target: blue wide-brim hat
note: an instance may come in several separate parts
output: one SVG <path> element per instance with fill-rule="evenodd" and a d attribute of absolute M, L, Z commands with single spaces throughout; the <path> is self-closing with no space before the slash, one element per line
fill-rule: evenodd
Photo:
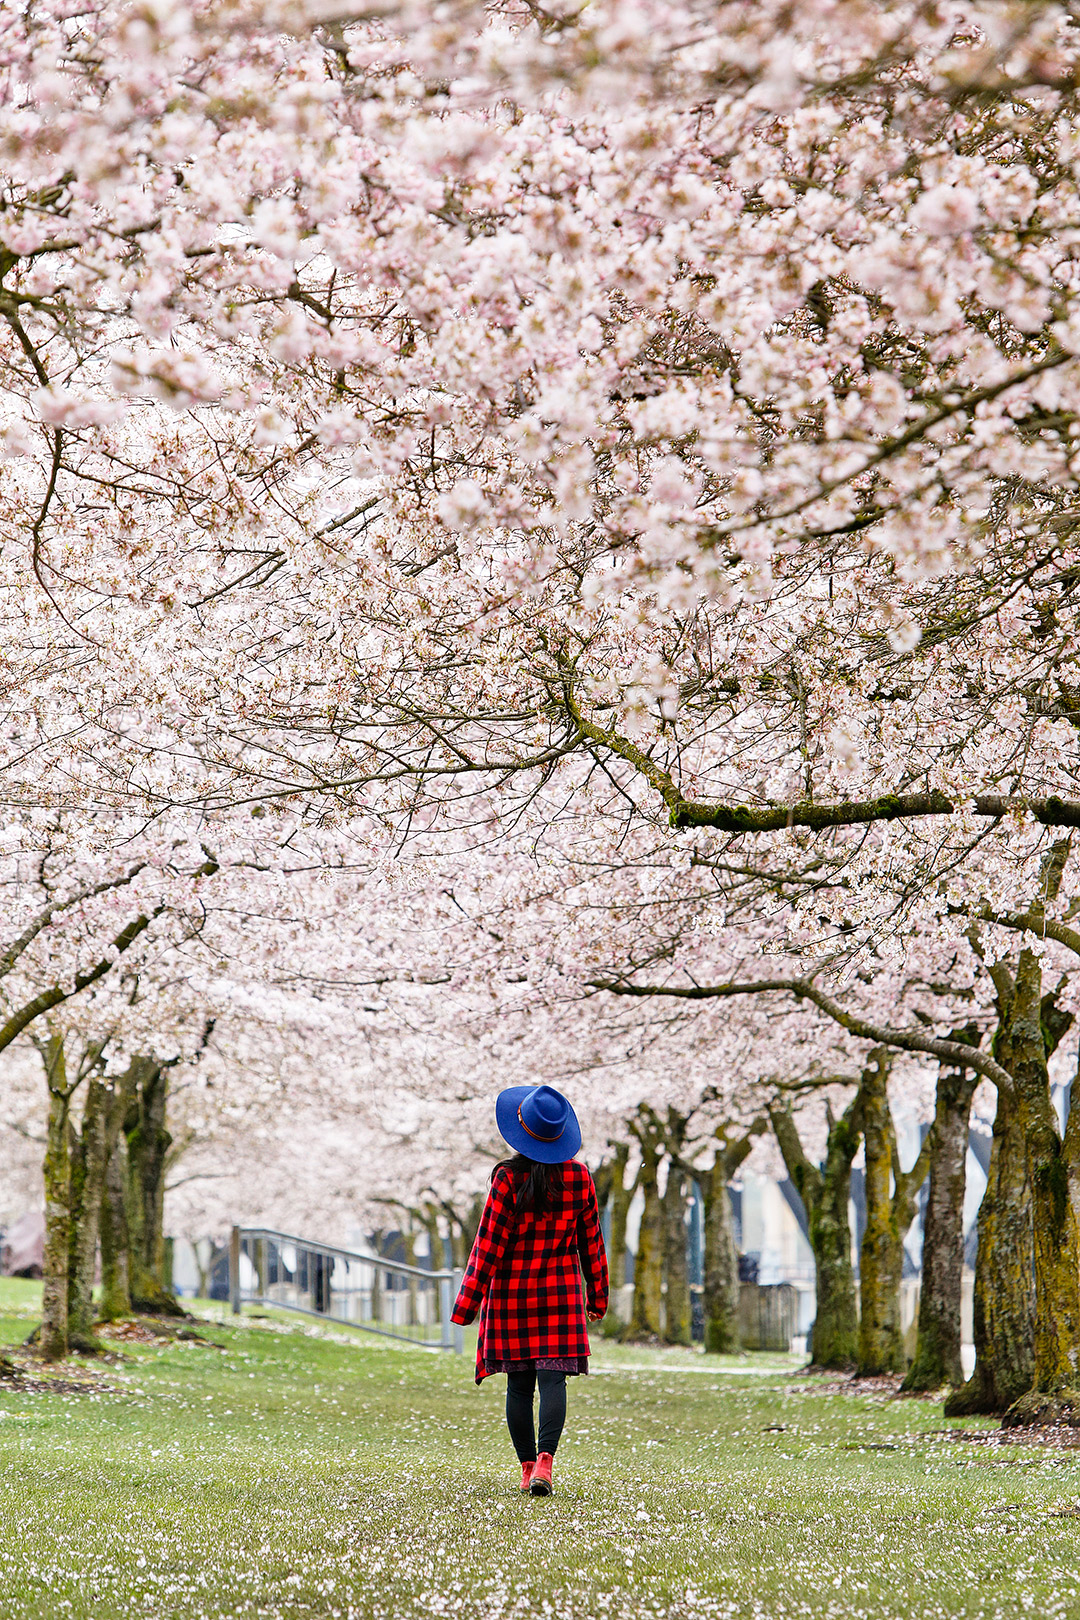
<path fill-rule="evenodd" d="M 500 1133 L 510 1147 L 522 1155 L 540 1163 L 557 1164 L 572 1159 L 581 1147 L 581 1131 L 574 1111 L 567 1099 L 550 1086 L 511 1086 L 500 1093 L 495 1104 L 496 1121 Z"/>

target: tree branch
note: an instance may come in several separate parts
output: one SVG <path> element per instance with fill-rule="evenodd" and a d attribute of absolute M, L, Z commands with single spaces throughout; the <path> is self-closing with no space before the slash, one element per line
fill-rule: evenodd
<path fill-rule="evenodd" d="M 790 994 L 799 1000 L 808 1000 L 856 1037 L 961 1064 L 982 1074 L 1007 1095 L 1012 1095 L 1013 1081 L 1008 1072 L 990 1056 L 963 1043 L 926 1035 L 919 1031 L 898 1029 L 874 1023 L 848 1010 L 807 979 L 771 979 L 706 986 L 676 987 L 632 985 L 615 980 L 588 980 L 589 987 L 620 995 L 645 997 L 667 996 L 690 1000 L 703 1000 L 774 991 Z"/>
<path fill-rule="evenodd" d="M 667 792 L 662 793 L 669 806 L 671 827 L 680 830 L 704 826 L 734 833 L 776 831 L 798 826 L 814 830 L 907 818 L 954 815 L 961 806 L 937 791 L 921 793 L 886 794 L 870 800 L 818 804 L 806 800 L 760 808 L 679 800 L 673 806 Z M 975 815 L 999 820 L 1010 813 L 1026 812 L 1044 825 L 1055 827 L 1080 827 L 1080 803 L 1052 796 L 1033 798 L 980 793 L 968 802 Z M 631 759 L 624 749 L 617 750 L 624 758 Z"/>
<path fill-rule="evenodd" d="M 1080 932 L 1059 921 L 1046 918 L 1038 914 L 1014 912 L 996 913 L 987 906 L 975 914 L 979 920 L 989 922 L 1015 931 L 1030 932 L 1041 938 L 1049 938 L 1080 955 Z"/>
<path fill-rule="evenodd" d="M 888 793 L 872 799 L 819 804 L 807 799 L 759 807 L 685 800 L 672 776 L 632 741 L 611 728 L 601 727 L 584 715 L 566 675 L 561 698 L 582 739 L 621 757 L 643 777 L 668 807 L 670 824 L 675 830 L 709 827 L 735 834 L 786 830 L 797 825 L 815 830 L 907 818 L 954 815 L 961 806 L 939 791 Z M 1040 798 L 983 793 L 968 801 L 977 816 L 999 820 L 1010 813 L 1026 812 L 1048 827 L 1080 827 L 1080 803 L 1052 795 Z"/>
<path fill-rule="evenodd" d="M 151 912 L 142 914 L 131 921 L 112 941 L 112 953 L 82 974 L 77 975 L 71 988 L 67 990 L 55 985 L 33 997 L 7 1019 L 0 1029 L 0 1052 L 9 1046 L 36 1018 L 71 999 L 107 974 L 118 955 L 122 955 L 157 917 L 168 908 L 163 902 Z M 212 856 L 192 876 L 212 876 L 218 869 L 218 862 Z"/>
<path fill-rule="evenodd" d="M 125 875 L 78 891 L 67 899 L 50 903 L 35 916 L 20 935 L 0 954 L 0 979 L 10 973 L 18 960 L 34 939 L 58 914 L 68 910 L 86 900 L 128 885 L 145 868 L 145 862 L 140 862 L 129 870 Z"/>

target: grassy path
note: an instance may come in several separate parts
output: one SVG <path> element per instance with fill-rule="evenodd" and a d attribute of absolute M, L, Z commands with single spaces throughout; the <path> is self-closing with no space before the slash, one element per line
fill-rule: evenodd
<path fill-rule="evenodd" d="M 938 1405 L 823 1394 L 776 1357 L 704 1363 L 699 1357 L 602 1350 L 595 1376 L 571 1384 L 571 1423 L 557 1462 L 558 1495 L 548 1501 L 520 1500 L 500 1415 L 501 1379 L 477 1392 L 463 1360 L 395 1348 L 370 1337 L 346 1344 L 311 1336 L 294 1324 L 214 1328 L 224 1351 L 197 1345 L 131 1346 L 127 1363 L 105 1371 L 115 1391 L 93 1396 L 0 1391 L 0 1617 L 169 1618 L 233 1616 L 448 1617 L 463 1620 L 638 1620 L 654 1616 L 829 1620 L 1044 1616 L 1080 1620 L 1080 1453 L 962 1443 L 942 1437 Z M 0 1344 L 24 1337 L 33 1303 L 26 1286 L 0 1285 Z"/>

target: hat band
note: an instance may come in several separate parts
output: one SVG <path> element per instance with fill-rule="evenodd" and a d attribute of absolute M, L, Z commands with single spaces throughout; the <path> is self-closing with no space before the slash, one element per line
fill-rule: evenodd
<path fill-rule="evenodd" d="M 543 1142 L 553 1142 L 558 1140 L 564 1133 L 565 1129 L 565 1124 L 558 1132 L 551 1136 L 545 1136 L 532 1130 L 523 1119 L 520 1105 L 517 1111 L 517 1115 L 519 1122 L 528 1135 L 534 1139 Z"/>

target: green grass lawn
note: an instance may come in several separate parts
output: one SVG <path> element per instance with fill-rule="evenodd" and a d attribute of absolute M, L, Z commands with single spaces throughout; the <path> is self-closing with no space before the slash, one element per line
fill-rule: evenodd
<path fill-rule="evenodd" d="M 557 1494 L 549 1500 L 521 1499 L 501 1413 L 503 1379 L 475 1389 L 470 1359 L 404 1349 L 370 1336 L 320 1335 L 298 1320 L 213 1325 L 224 1351 L 194 1344 L 133 1346 L 124 1365 L 102 1369 L 113 1389 L 92 1395 L 0 1391 L 0 1617 L 314 1616 L 572 1620 L 675 1616 L 762 1620 L 992 1616 L 1080 1616 L 1080 1453 L 949 1440 L 937 1404 L 822 1393 L 786 1357 L 714 1358 L 597 1345 L 596 1376 L 570 1383 L 570 1423 L 556 1463 Z M 33 1285 L 0 1284 L 0 1343 L 25 1338 L 34 1308 Z"/>

